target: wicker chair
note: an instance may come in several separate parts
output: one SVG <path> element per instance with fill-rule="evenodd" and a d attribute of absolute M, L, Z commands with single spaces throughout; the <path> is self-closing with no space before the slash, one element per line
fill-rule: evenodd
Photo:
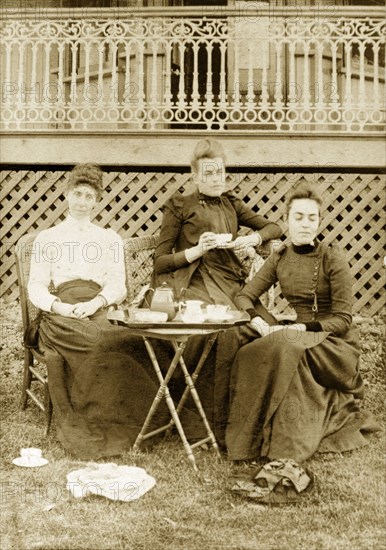
<path fill-rule="evenodd" d="M 135 237 L 124 240 L 124 255 L 126 275 L 127 297 L 124 305 L 130 304 L 137 295 L 143 286 L 149 283 L 152 275 L 154 253 L 158 240 L 158 235 Z M 37 350 L 24 347 L 24 363 L 21 408 L 25 410 L 29 398 L 45 413 L 46 419 L 45 433 L 48 434 L 50 427 L 52 415 L 52 405 L 48 388 L 47 375 L 44 358 Z M 39 311 L 28 298 L 27 288 L 29 276 L 31 256 L 33 252 L 33 242 L 36 234 L 27 234 L 18 241 L 15 252 L 17 272 L 20 296 L 20 303 L 22 311 L 23 328 L 24 332 L 29 324 L 37 315 Z M 268 255 L 272 247 L 272 242 L 258 249 L 262 259 Z M 273 289 L 266 294 L 265 305 L 271 310 L 273 306 Z M 244 265 L 248 268 L 252 260 L 240 251 L 239 256 Z M 38 387 L 43 390 L 43 396 L 39 397 Z"/>
<path fill-rule="evenodd" d="M 143 286 L 150 283 L 153 269 L 153 262 L 154 254 L 158 241 L 158 235 L 152 235 L 150 236 L 133 237 L 124 240 L 124 249 L 127 295 L 127 303 L 130 304 L 137 295 Z"/>
<path fill-rule="evenodd" d="M 124 241 L 127 295 L 127 301 L 129 305 L 140 291 L 143 286 L 150 283 L 153 267 L 154 252 L 158 242 L 158 235 L 145 236 L 129 238 Z M 249 270 L 253 261 L 257 261 L 261 265 L 279 241 L 270 241 L 257 249 L 257 258 L 253 259 L 248 256 L 245 251 L 241 249 L 236 252 L 240 260 L 246 269 Z M 274 290 L 272 287 L 261 300 L 270 311 L 274 308 Z"/>

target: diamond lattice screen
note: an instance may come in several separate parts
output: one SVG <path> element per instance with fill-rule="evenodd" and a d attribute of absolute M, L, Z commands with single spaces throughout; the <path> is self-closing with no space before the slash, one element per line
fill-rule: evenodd
<path fill-rule="evenodd" d="M 373 174 L 324 174 L 316 173 L 298 174 L 281 172 L 275 173 L 229 173 L 229 186 L 253 208 L 274 221 L 284 223 L 284 197 L 288 190 L 298 181 L 303 178 L 315 183 L 325 198 L 325 209 L 321 227 L 321 238 L 335 239 L 344 248 L 351 266 L 354 279 L 354 311 L 375 314 L 380 312 L 383 306 L 383 280 L 384 276 L 383 259 L 384 197 L 385 177 Z M 42 230 L 64 219 L 66 212 L 65 198 L 63 194 L 67 178 L 67 171 L 2 171 L 1 176 L 1 213 L 2 235 L 1 264 L 1 296 L 8 300 L 16 299 L 18 295 L 15 265 L 13 257 L 14 245 L 23 234 Z M 123 238 L 158 233 L 161 224 L 163 203 L 177 190 L 188 191 L 191 185 L 189 173 L 167 172 L 124 172 L 110 171 L 105 174 L 105 193 L 95 212 L 94 222 L 104 227 L 113 227 Z M 278 310 L 284 310 L 285 304 L 276 289 Z"/>

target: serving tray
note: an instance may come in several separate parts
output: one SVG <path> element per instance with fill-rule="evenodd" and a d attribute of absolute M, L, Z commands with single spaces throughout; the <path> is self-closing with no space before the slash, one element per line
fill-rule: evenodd
<path fill-rule="evenodd" d="M 194 322 L 184 322 L 177 317 L 175 320 L 164 322 L 147 322 L 137 321 L 130 319 L 128 310 L 117 310 L 107 313 L 107 319 L 112 323 L 135 329 L 188 329 L 219 329 L 234 326 L 243 325 L 249 322 L 250 318 L 249 314 L 243 311 L 233 310 L 227 310 L 227 319 L 219 321 L 208 320 L 196 323 Z"/>

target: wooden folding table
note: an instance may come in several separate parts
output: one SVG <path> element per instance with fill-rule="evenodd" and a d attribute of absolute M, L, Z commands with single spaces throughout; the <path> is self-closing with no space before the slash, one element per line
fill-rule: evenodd
<path fill-rule="evenodd" d="M 134 448 L 139 448 L 142 441 L 167 430 L 175 425 L 194 470 L 198 470 L 193 452 L 194 448 L 209 442 L 216 453 L 220 457 L 218 446 L 213 432 L 210 426 L 195 386 L 195 383 L 219 332 L 229 329 L 237 325 L 247 324 L 249 317 L 245 312 L 231 311 L 227 316 L 227 320 L 218 322 L 184 323 L 180 321 L 173 321 L 161 323 L 147 323 L 130 320 L 127 312 L 110 312 L 108 316 L 110 321 L 126 327 L 130 329 L 130 333 L 142 336 L 148 353 L 158 378 L 160 385 L 141 430 L 134 444 Z M 193 444 L 189 443 L 184 432 L 179 415 L 190 393 L 206 430 L 207 436 Z M 189 339 L 197 335 L 207 336 L 201 356 L 191 375 L 183 358 L 183 353 Z M 165 340 L 170 342 L 174 350 L 174 355 L 164 375 L 157 359 L 156 353 L 152 344 L 151 339 Z M 184 376 L 186 387 L 177 405 L 173 401 L 168 385 L 178 365 L 181 369 Z M 151 421 L 161 402 L 164 398 L 171 414 L 171 419 L 169 423 L 152 431 L 148 432 Z"/>

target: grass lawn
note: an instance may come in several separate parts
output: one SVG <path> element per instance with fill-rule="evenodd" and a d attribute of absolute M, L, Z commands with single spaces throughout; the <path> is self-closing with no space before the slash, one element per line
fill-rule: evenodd
<path fill-rule="evenodd" d="M 97 495 L 75 500 L 66 489 L 66 476 L 70 471 L 85 466 L 85 462 L 72 459 L 56 441 L 54 425 L 48 438 L 43 437 L 44 424 L 43 415 L 33 404 L 24 411 L 19 410 L 22 365 L 20 338 L 21 326 L 18 305 L 13 303 L 3 307 L 3 347 L 1 352 L 2 430 L 1 512 L 2 518 L 0 550 L 119 549 L 147 550 L 154 549 L 198 550 L 215 549 L 265 550 L 332 549 L 382 549 L 386 547 L 384 457 L 384 434 L 375 434 L 369 446 L 345 454 L 317 454 L 306 464 L 316 477 L 315 489 L 294 504 L 282 506 L 266 506 L 242 499 L 229 490 L 229 477 L 237 470 L 245 471 L 251 467 L 244 464 L 234 465 L 225 459 L 217 460 L 211 450 L 195 450 L 200 474 L 195 474 L 188 461 L 181 443 L 175 436 L 164 440 L 148 451 L 130 453 L 113 460 L 117 463 L 140 466 L 156 479 L 157 485 L 139 500 L 129 503 L 111 501 Z M 365 406 L 374 413 L 381 423 L 384 419 L 384 327 L 381 318 L 361 323 L 363 357 L 362 366 L 367 390 Z M 42 468 L 18 468 L 10 462 L 20 454 L 20 447 L 39 446 L 50 463 Z"/>

